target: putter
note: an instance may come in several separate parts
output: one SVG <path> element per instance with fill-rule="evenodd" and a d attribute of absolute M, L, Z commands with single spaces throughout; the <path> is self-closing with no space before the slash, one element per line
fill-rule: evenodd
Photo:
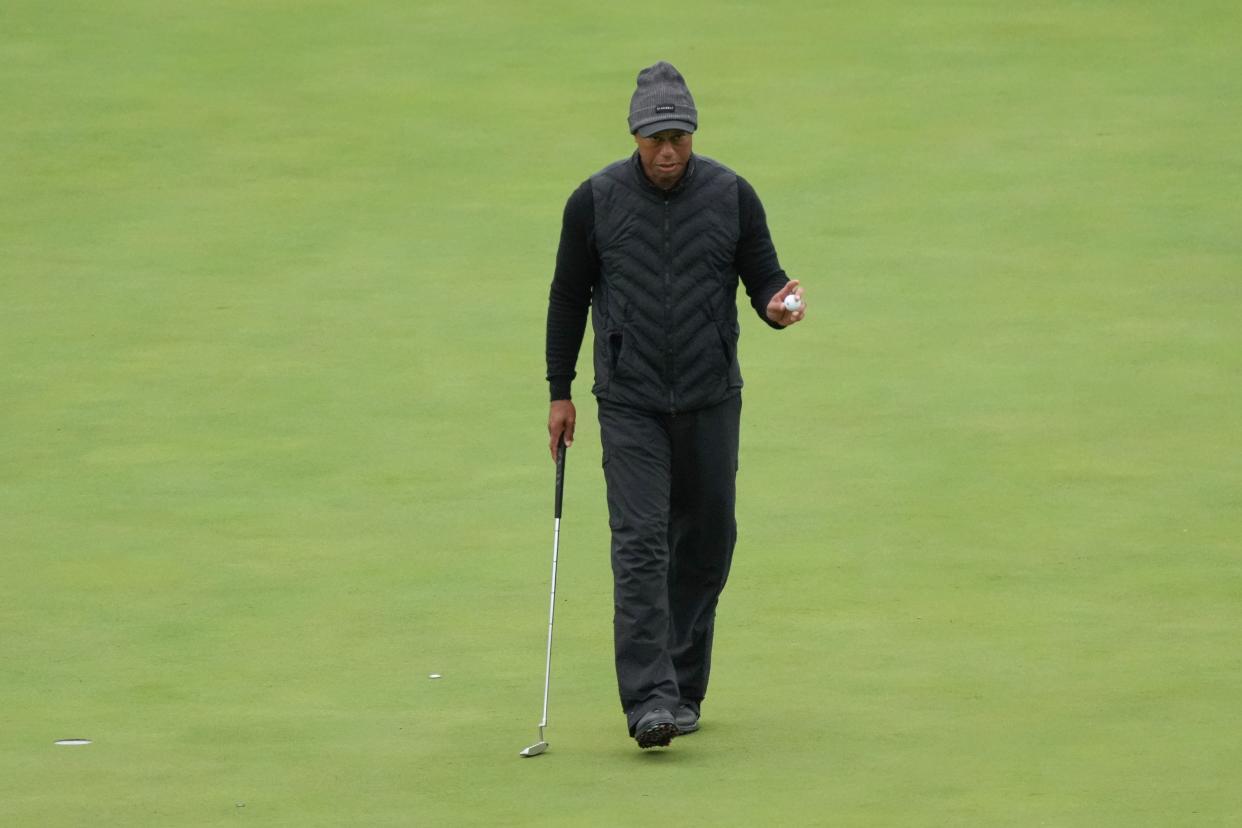
<path fill-rule="evenodd" d="M 545 663 L 545 678 L 543 698 L 542 718 L 538 726 L 539 734 L 538 742 L 520 751 L 521 757 L 532 757 L 544 753 L 549 747 L 544 735 L 547 722 L 551 656 L 554 623 L 559 535 L 563 495 L 566 447 L 563 436 L 559 441 L 557 449 L 554 516 L 554 535 L 552 555 L 551 586 L 547 644 Z"/>

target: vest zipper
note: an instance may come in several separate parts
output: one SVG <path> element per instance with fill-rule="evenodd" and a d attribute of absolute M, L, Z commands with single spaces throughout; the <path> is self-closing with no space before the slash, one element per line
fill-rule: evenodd
<path fill-rule="evenodd" d="M 666 376 L 669 387 L 669 400 L 670 414 L 676 414 L 675 371 L 671 334 L 673 323 L 671 316 L 672 311 L 671 260 L 671 204 L 667 194 L 664 199 L 664 257 L 665 271 L 664 275 L 665 287 L 665 327 Z"/>

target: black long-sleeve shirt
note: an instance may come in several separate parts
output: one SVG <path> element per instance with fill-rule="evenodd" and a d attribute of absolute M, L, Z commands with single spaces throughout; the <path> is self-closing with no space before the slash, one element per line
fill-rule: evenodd
<path fill-rule="evenodd" d="M 583 338 L 594 285 L 599 277 L 600 261 L 594 238 L 594 206 L 590 179 L 576 189 L 567 201 L 549 299 L 546 340 L 547 377 L 552 400 L 568 399 Z M 772 328 L 781 328 L 766 318 L 766 305 L 789 279 L 780 266 L 767 224 L 763 206 L 752 186 L 739 176 L 738 187 L 740 233 L 734 260 L 734 264 L 752 304 L 761 319 Z"/>

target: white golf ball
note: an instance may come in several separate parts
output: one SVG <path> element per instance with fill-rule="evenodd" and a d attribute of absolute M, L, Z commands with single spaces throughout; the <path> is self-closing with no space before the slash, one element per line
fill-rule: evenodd
<path fill-rule="evenodd" d="M 795 294 L 789 294 L 784 300 L 784 304 L 787 310 L 794 311 L 800 310 L 802 307 L 802 303 L 799 297 Z"/>

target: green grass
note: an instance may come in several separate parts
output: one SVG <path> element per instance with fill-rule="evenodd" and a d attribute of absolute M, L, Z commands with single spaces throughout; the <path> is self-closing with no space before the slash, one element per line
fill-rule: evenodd
<path fill-rule="evenodd" d="M 1236 4 L 1127 2 L 642 3 L 598 9 L 574 3 L 87 2 L 8 2 L 0 35 L 0 693 L 0 823 L 7 825 L 630 825 L 662 813 L 688 825 L 1223 825 L 1240 823 L 1242 628 L 1242 205 L 1242 57 Z M 589 173 L 630 150 L 623 122 L 635 72 L 663 57 L 686 73 L 703 117 L 695 149 L 738 168 L 763 196 L 783 264 L 807 286 L 809 323 L 780 336 L 747 319 L 741 350 L 746 379 L 738 558 L 720 612 L 716 667 L 701 733 L 658 755 L 628 743 L 612 677 L 606 522 L 589 381 L 577 382 L 582 428 L 569 460 L 548 755 L 527 763 L 515 755 L 537 735 L 552 507 L 542 358 L 544 306 L 564 198 Z M 95 745 L 60 749 L 52 741 L 80 735 Z"/>

